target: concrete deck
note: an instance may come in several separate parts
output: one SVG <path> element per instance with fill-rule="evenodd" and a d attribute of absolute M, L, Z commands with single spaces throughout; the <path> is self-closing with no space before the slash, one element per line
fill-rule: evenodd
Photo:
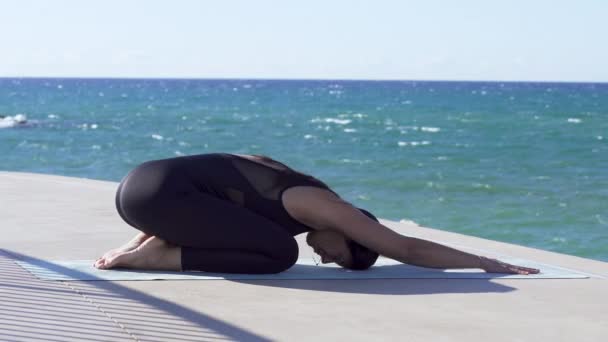
<path fill-rule="evenodd" d="M 487 251 L 538 261 L 596 275 L 587 279 L 462 279 L 277 280 L 133 281 L 44 281 L 36 278 L 15 263 L 15 259 L 26 257 L 53 259 L 95 259 L 109 249 L 117 247 L 134 236 L 136 231 L 121 220 L 114 208 L 114 194 L 118 183 L 38 174 L 0 172 L 0 341 L 36 340 L 57 341 L 202 341 L 206 340 L 357 341 L 604 341 L 608 334 L 608 263 L 420 227 L 414 224 L 380 220 L 383 224 L 403 234 Z M 311 256 L 312 251 L 300 235 L 297 239 L 301 247 L 301 257 Z"/>

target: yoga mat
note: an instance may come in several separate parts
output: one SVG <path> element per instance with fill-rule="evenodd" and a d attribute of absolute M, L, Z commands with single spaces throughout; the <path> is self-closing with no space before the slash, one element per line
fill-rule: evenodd
<path fill-rule="evenodd" d="M 408 265 L 386 258 L 379 258 L 376 264 L 370 269 L 363 271 L 347 270 L 335 264 L 323 264 L 315 265 L 311 259 L 299 259 L 297 263 L 286 271 L 276 274 L 237 274 L 188 271 L 183 272 L 165 271 L 137 270 L 123 268 L 104 270 L 100 270 L 92 266 L 95 260 L 48 260 L 34 259 L 16 260 L 15 262 L 38 278 L 45 280 L 96 280 L 100 281 L 127 280 L 206 280 L 229 279 L 345 279 L 424 279 L 428 278 L 447 279 L 482 279 L 497 278 L 540 279 L 590 278 L 588 274 L 551 265 L 543 264 L 528 260 L 502 257 L 502 261 L 518 265 L 540 269 L 541 273 L 533 275 L 524 275 L 488 273 L 478 269 L 452 269 L 448 270 L 425 268 Z"/>

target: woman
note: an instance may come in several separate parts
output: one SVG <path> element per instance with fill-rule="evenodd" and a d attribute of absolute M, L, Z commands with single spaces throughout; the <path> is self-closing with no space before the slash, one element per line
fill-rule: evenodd
<path fill-rule="evenodd" d="M 277 273 L 286 270 L 296 263 L 298 256 L 298 246 L 293 236 L 307 232 L 306 241 L 321 258 L 323 263 L 334 262 L 347 269 L 363 270 L 372 266 L 380 254 L 407 264 L 436 268 L 481 268 L 487 272 L 529 274 L 540 270 L 507 264 L 496 260 L 459 251 L 446 246 L 420 239 L 403 236 L 384 226 L 370 213 L 347 202 L 320 180 L 291 168 L 266 156 L 222 153 L 209 153 L 145 162 L 134 169 L 121 181 L 116 194 L 116 207 L 122 219 L 142 232 L 123 246 L 109 251 L 95 261 L 94 266 L 100 269 L 108 269 L 114 267 L 182 271 L 192 270 L 227 273 Z"/>

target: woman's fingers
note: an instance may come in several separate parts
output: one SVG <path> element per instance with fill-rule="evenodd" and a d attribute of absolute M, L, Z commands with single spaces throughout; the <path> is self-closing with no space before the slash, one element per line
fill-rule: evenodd
<path fill-rule="evenodd" d="M 528 271 L 522 269 L 516 268 L 515 271 L 515 273 L 526 275 L 530 274 L 529 273 Z"/>
<path fill-rule="evenodd" d="M 492 259 L 484 258 L 489 262 L 484 269 L 487 272 L 503 273 L 520 274 L 525 275 L 532 274 L 536 274 L 540 272 L 538 269 L 521 266 L 514 265 L 506 263 L 496 259 Z"/>
<path fill-rule="evenodd" d="M 527 275 L 530 274 L 534 274 L 539 273 L 539 270 L 537 269 L 530 268 L 521 266 L 511 265 L 510 270 L 511 270 L 515 273 Z"/>
<path fill-rule="evenodd" d="M 518 271 L 523 272 L 525 272 L 525 274 L 531 273 L 536 274 L 534 273 L 539 273 L 539 271 L 540 270 L 536 269 L 522 266 L 510 265 L 513 267 Z"/>

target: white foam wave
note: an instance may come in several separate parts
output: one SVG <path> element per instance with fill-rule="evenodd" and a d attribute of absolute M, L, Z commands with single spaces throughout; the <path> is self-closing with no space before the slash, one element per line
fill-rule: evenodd
<path fill-rule="evenodd" d="M 582 120 L 578 118 L 569 118 L 568 117 L 567 122 L 571 123 L 575 123 L 577 124 L 582 122 Z"/>
<path fill-rule="evenodd" d="M 402 134 L 406 134 L 408 130 L 409 131 L 417 131 L 421 130 L 421 127 L 417 126 L 398 126 L 398 128 Z M 435 127 L 430 127 L 433 128 Z"/>
<path fill-rule="evenodd" d="M 481 188 L 490 189 L 492 188 L 490 184 L 478 183 L 472 183 L 472 186 L 475 188 Z"/>
<path fill-rule="evenodd" d="M 162 141 L 165 138 L 161 135 L 157 134 L 152 134 L 151 137 L 156 140 Z"/>
<path fill-rule="evenodd" d="M 366 164 L 371 162 L 372 161 L 367 159 L 363 160 L 360 160 L 344 158 L 345 159 L 341 159 L 340 162 L 345 163 L 362 164 Z"/>
<path fill-rule="evenodd" d="M 424 126 L 420 128 L 421 131 L 435 133 L 440 131 L 440 128 L 436 127 L 424 127 Z"/>
<path fill-rule="evenodd" d="M 22 140 L 17 146 L 20 148 L 39 148 L 44 150 L 48 150 L 48 145 L 43 143 L 40 143 L 30 142 L 27 140 Z"/>
<path fill-rule="evenodd" d="M 1 116 L 0 114 L 0 128 L 8 128 L 26 124 L 28 120 L 27 119 L 26 115 L 22 114 L 17 114 L 13 116 Z"/>
<path fill-rule="evenodd" d="M 352 120 L 348 119 L 328 118 L 318 118 L 318 117 L 313 119 L 309 122 L 313 123 L 317 123 L 322 122 L 340 124 L 338 125 L 343 125 L 348 124 L 352 122 Z"/>
<path fill-rule="evenodd" d="M 349 124 L 349 123 L 353 121 L 349 119 L 342 119 L 329 118 L 325 119 L 325 122 L 334 123 L 341 125 Z"/>
<path fill-rule="evenodd" d="M 426 145 L 430 145 L 430 141 L 409 141 L 411 142 L 405 141 L 399 141 L 398 144 L 398 146 L 417 146 Z"/>
<path fill-rule="evenodd" d="M 92 124 L 84 123 L 82 124 L 76 125 L 77 127 L 83 129 L 81 130 L 96 129 L 98 128 L 98 125 L 96 124 Z"/>

